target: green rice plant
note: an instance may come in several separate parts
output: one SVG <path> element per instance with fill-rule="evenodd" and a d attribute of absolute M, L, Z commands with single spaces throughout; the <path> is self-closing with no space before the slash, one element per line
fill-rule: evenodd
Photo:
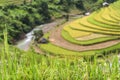
<path fill-rule="evenodd" d="M 50 43 L 46 44 L 39 45 L 42 50 L 47 53 L 47 52 L 53 55 L 61 55 L 62 53 L 63 57 L 65 55 L 69 55 L 67 56 L 71 55 L 69 56 L 74 55 L 83 55 L 81 54 L 80 53 L 80 52 L 69 50 L 63 48 L 58 46 L 56 46 Z"/>
<path fill-rule="evenodd" d="M 101 37 L 93 39 L 87 40 L 76 40 L 75 38 L 71 37 L 71 35 L 66 31 L 64 30 L 63 29 L 61 34 L 63 38 L 69 42 L 80 45 L 91 45 L 104 42 L 118 39 L 120 38 L 118 36 L 114 36 L 110 37 L 112 36 Z"/>
<path fill-rule="evenodd" d="M 83 31 L 79 31 L 71 29 L 69 26 L 64 26 L 63 30 L 67 31 L 70 35 L 74 38 L 80 37 L 87 36 L 91 35 L 91 33 Z M 76 25 L 74 23 L 71 24 Z"/>
<path fill-rule="evenodd" d="M 100 31 L 98 30 L 102 31 L 106 31 L 109 32 L 107 31 L 114 32 L 118 32 L 120 31 L 116 29 L 114 30 L 115 29 L 106 28 L 99 26 L 95 26 L 97 25 L 92 24 L 87 21 L 88 17 L 84 17 L 84 19 L 83 17 L 79 23 L 80 24 L 85 27 L 91 28 L 92 29 L 96 30 Z"/>
<path fill-rule="evenodd" d="M 118 15 L 114 13 L 114 15 L 110 14 L 110 17 L 114 19 L 119 21 L 120 19 L 120 17 L 116 16 Z"/>
<path fill-rule="evenodd" d="M 106 10 L 102 13 L 101 18 L 104 20 L 108 21 L 112 23 L 118 23 L 119 21 L 114 19 L 109 16 L 110 12 L 113 16 L 114 15 L 110 9 L 109 7 L 104 9 Z"/>
<path fill-rule="evenodd" d="M 112 6 L 113 5 L 109 6 L 109 10 L 112 12 L 108 15 L 110 15 L 110 17 L 118 21 L 120 20 L 120 16 L 118 15 L 120 15 L 120 11 L 118 10 L 113 9 Z"/>
<path fill-rule="evenodd" d="M 114 23 L 107 21 L 103 19 L 102 18 L 101 16 L 103 12 L 102 12 L 98 14 L 94 17 L 95 20 L 101 23 L 114 26 L 120 26 L 118 23 Z M 104 11 L 104 7 L 102 10 Z"/>
<path fill-rule="evenodd" d="M 95 30 L 91 28 L 85 27 L 81 25 L 79 27 L 77 26 L 70 26 L 70 28 L 74 30 L 87 32 L 93 33 L 106 35 L 110 35 L 119 36 L 120 34 L 119 32 L 115 32 L 105 31 L 99 30 Z"/>
<path fill-rule="evenodd" d="M 93 24 L 90 24 L 89 21 L 88 23 L 86 19 L 89 17 L 85 17 L 81 19 L 80 22 L 81 23 L 71 24 L 69 25 L 72 30 L 80 31 L 87 32 L 96 33 L 101 34 L 112 35 L 116 35 L 116 36 L 120 34 L 118 29 L 120 28 L 118 26 L 117 29 L 104 28 Z M 66 27 L 66 26 L 65 25 L 65 27 Z"/>
<path fill-rule="evenodd" d="M 98 22 L 93 18 L 95 15 L 94 13 L 93 15 L 92 15 L 89 17 L 88 17 L 87 21 L 92 24 L 102 27 L 115 30 L 118 29 L 120 28 L 116 26 L 114 26 L 114 27 L 110 25 L 105 24 Z"/>

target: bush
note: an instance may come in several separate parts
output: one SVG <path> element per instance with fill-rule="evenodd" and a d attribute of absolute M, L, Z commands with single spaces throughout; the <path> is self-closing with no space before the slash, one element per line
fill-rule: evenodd
<path fill-rule="evenodd" d="M 33 19 L 32 15 L 28 14 L 30 15 L 27 15 L 21 19 L 22 22 L 27 25 L 32 27 L 33 26 L 35 25 L 34 18 Z"/>
<path fill-rule="evenodd" d="M 36 30 L 35 32 L 34 30 L 35 41 L 37 41 L 38 42 L 40 38 L 44 35 L 42 30 Z"/>

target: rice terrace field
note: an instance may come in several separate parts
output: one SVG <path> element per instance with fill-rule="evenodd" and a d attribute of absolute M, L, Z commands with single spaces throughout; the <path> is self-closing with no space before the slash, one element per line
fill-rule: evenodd
<path fill-rule="evenodd" d="M 0 0 L 0 80 L 120 80 L 120 0 Z"/>
<path fill-rule="evenodd" d="M 84 18 L 77 19 L 66 24 L 61 26 L 53 31 L 49 34 L 49 41 L 51 41 L 47 44 L 41 44 L 40 47 L 41 49 L 50 53 L 50 54 L 61 55 L 75 55 L 79 56 L 90 55 L 101 54 L 105 52 L 110 52 L 118 49 L 119 51 L 120 47 L 120 27 L 120 22 L 119 18 L 120 13 L 119 8 L 120 10 L 119 4 L 120 6 L 120 1 L 118 1 L 108 6 L 110 7 L 105 7 L 98 10 L 94 12 L 91 15 L 87 16 L 82 17 Z"/>

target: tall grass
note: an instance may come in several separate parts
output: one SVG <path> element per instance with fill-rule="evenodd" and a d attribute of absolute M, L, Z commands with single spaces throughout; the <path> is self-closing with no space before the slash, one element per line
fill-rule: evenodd
<path fill-rule="evenodd" d="M 68 58 L 69 57 L 63 59 L 55 57 L 45 56 L 38 54 L 35 53 L 33 49 L 27 52 L 21 51 L 18 49 L 7 44 L 7 29 L 5 29 L 4 32 L 4 46 L 0 52 L 0 80 L 119 80 L 120 78 L 120 73 L 119 62 L 118 57 L 113 58 L 113 60 L 105 62 L 107 61 L 99 62 L 98 61 L 95 56 L 93 59 L 93 61 L 88 61 L 90 60 L 85 61 L 77 58 L 72 58 L 74 59 Z"/>

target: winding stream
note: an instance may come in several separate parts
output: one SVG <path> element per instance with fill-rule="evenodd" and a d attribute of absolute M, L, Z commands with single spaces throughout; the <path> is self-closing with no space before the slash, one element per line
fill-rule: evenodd
<path fill-rule="evenodd" d="M 34 31 L 42 29 L 43 25 L 39 25 L 41 26 L 38 26 L 35 28 L 30 32 L 26 34 L 26 38 L 18 42 L 17 47 L 22 50 L 26 50 L 25 51 L 29 49 L 31 41 L 34 36 L 34 34 L 33 36 Z"/>

